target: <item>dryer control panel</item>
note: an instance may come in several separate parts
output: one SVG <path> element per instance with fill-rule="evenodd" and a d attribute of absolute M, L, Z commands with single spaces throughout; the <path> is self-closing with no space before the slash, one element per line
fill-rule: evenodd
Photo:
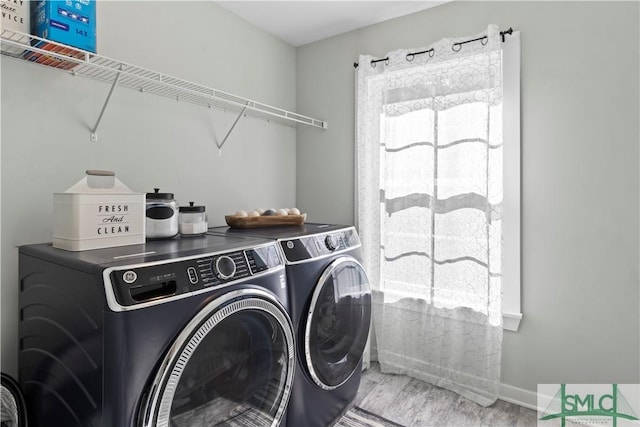
<path fill-rule="evenodd" d="M 349 228 L 341 230 L 291 239 L 280 240 L 279 242 L 287 262 L 293 263 L 301 262 L 345 251 L 360 246 L 360 240 L 354 228 Z"/>
<path fill-rule="evenodd" d="M 281 266 L 283 262 L 275 244 L 269 244 L 259 247 L 227 252 L 208 254 L 201 256 L 170 260 L 147 264 L 121 267 L 110 269 L 105 285 L 108 299 L 111 290 L 115 301 L 107 301 L 125 308 L 156 301 L 183 297 L 194 292 L 226 286 Z"/>

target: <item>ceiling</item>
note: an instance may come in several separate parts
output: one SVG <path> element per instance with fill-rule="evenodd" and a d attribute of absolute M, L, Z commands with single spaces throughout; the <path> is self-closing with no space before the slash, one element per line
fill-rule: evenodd
<path fill-rule="evenodd" d="M 427 1 L 316 1 L 300 0 L 298 1 L 216 1 L 217 4 L 256 26 L 263 29 L 284 41 L 296 47 L 377 23 L 416 12 L 445 3 L 453 0 Z"/>

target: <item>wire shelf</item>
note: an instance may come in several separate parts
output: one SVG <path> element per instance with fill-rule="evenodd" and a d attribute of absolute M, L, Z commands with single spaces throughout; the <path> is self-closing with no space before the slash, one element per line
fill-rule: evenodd
<path fill-rule="evenodd" d="M 158 72 L 44 39 L 28 34 L 2 29 L 1 34 L 1 50 L 3 55 L 17 59 L 63 70 L 72 74 L 110 83 L 113 87 L 120 86 L 210 108 L 216 108 L 257 117 L 295 127 L 300 124 L 326 129 L 327 122 L 292 112 L 174 77 Z"/>

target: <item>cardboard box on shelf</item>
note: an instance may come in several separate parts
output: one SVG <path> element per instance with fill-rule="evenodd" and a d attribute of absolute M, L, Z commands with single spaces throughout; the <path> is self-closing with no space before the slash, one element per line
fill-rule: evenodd
<path fill-rule="evenodd" d="M 0 18 L 0 27 L 4 30 L 16 31 L 21 33 L 30 34 L 30 2 L 27 0 L 0 0 L 1 15 Z M 23 54 L 24 49 L 14 46 L 2 45 L 2 53 L 13 56 L 19 56 Z"/>
<path fill-rule="evenodd" d="M 95 0 L 67 0 L 63 1 L 55 0 L 40 0 L 32 4 L 33 22 L 33 35 L 54 41 L 83 50 L 96 53 L 96 7 Z"/>
<path fill-rule="evenodd" d="M 74 68 L 80 62 L 62 59 L 66 57 L 84 59 L 85 54 L 81 51 L 70 47 L 65 47 L 55 44 L 47 42 L 37 41 L 33 46 L 43 50 L 54 52 L 62 56 L 62 57 L 44 54 L 39 52 L 28 51 L 24 54 L 24 58 L 30 61 L 57 68 L 68 70 Z"/>
<path fill-rule="evenodd" d="M 84 51 L 96 53 L 96 7 L 95 0 L 39 0 L 32 3 L 32 34 L 36 36 L 69 46 L 64 48 L 52 43 L 38 41 L 33 45 L 40 49 L 56 52 L 74 58 L 84 58 Z M 65 60 L 57 57 L 36 52 L 28 52 L 24 57 L 31 61 L 63 69 L 70 69 L 76 66 L 78 62 Z"/>

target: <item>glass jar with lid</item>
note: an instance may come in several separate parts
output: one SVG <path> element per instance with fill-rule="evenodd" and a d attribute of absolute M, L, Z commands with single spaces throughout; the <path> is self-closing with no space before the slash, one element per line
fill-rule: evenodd
<path fill-rule="evenodd" d="M 182 236 L 197 236 L 206 233 L 208 227 L 207 222 L 207 218 L 205 210 L 205 206 L 194 206 L 194 202 L 189 202 L 189 206 L 181 206 L 179 209 L 179 231 Z"/>
<path fill-rule="evenodd" d="M 150 239 L 172 238 L 178 234 L 178 207 L 173 193 L 160 193 L 158 188 L 154 188 L 154 193 L 146 193 L 146 237 Z"/>

